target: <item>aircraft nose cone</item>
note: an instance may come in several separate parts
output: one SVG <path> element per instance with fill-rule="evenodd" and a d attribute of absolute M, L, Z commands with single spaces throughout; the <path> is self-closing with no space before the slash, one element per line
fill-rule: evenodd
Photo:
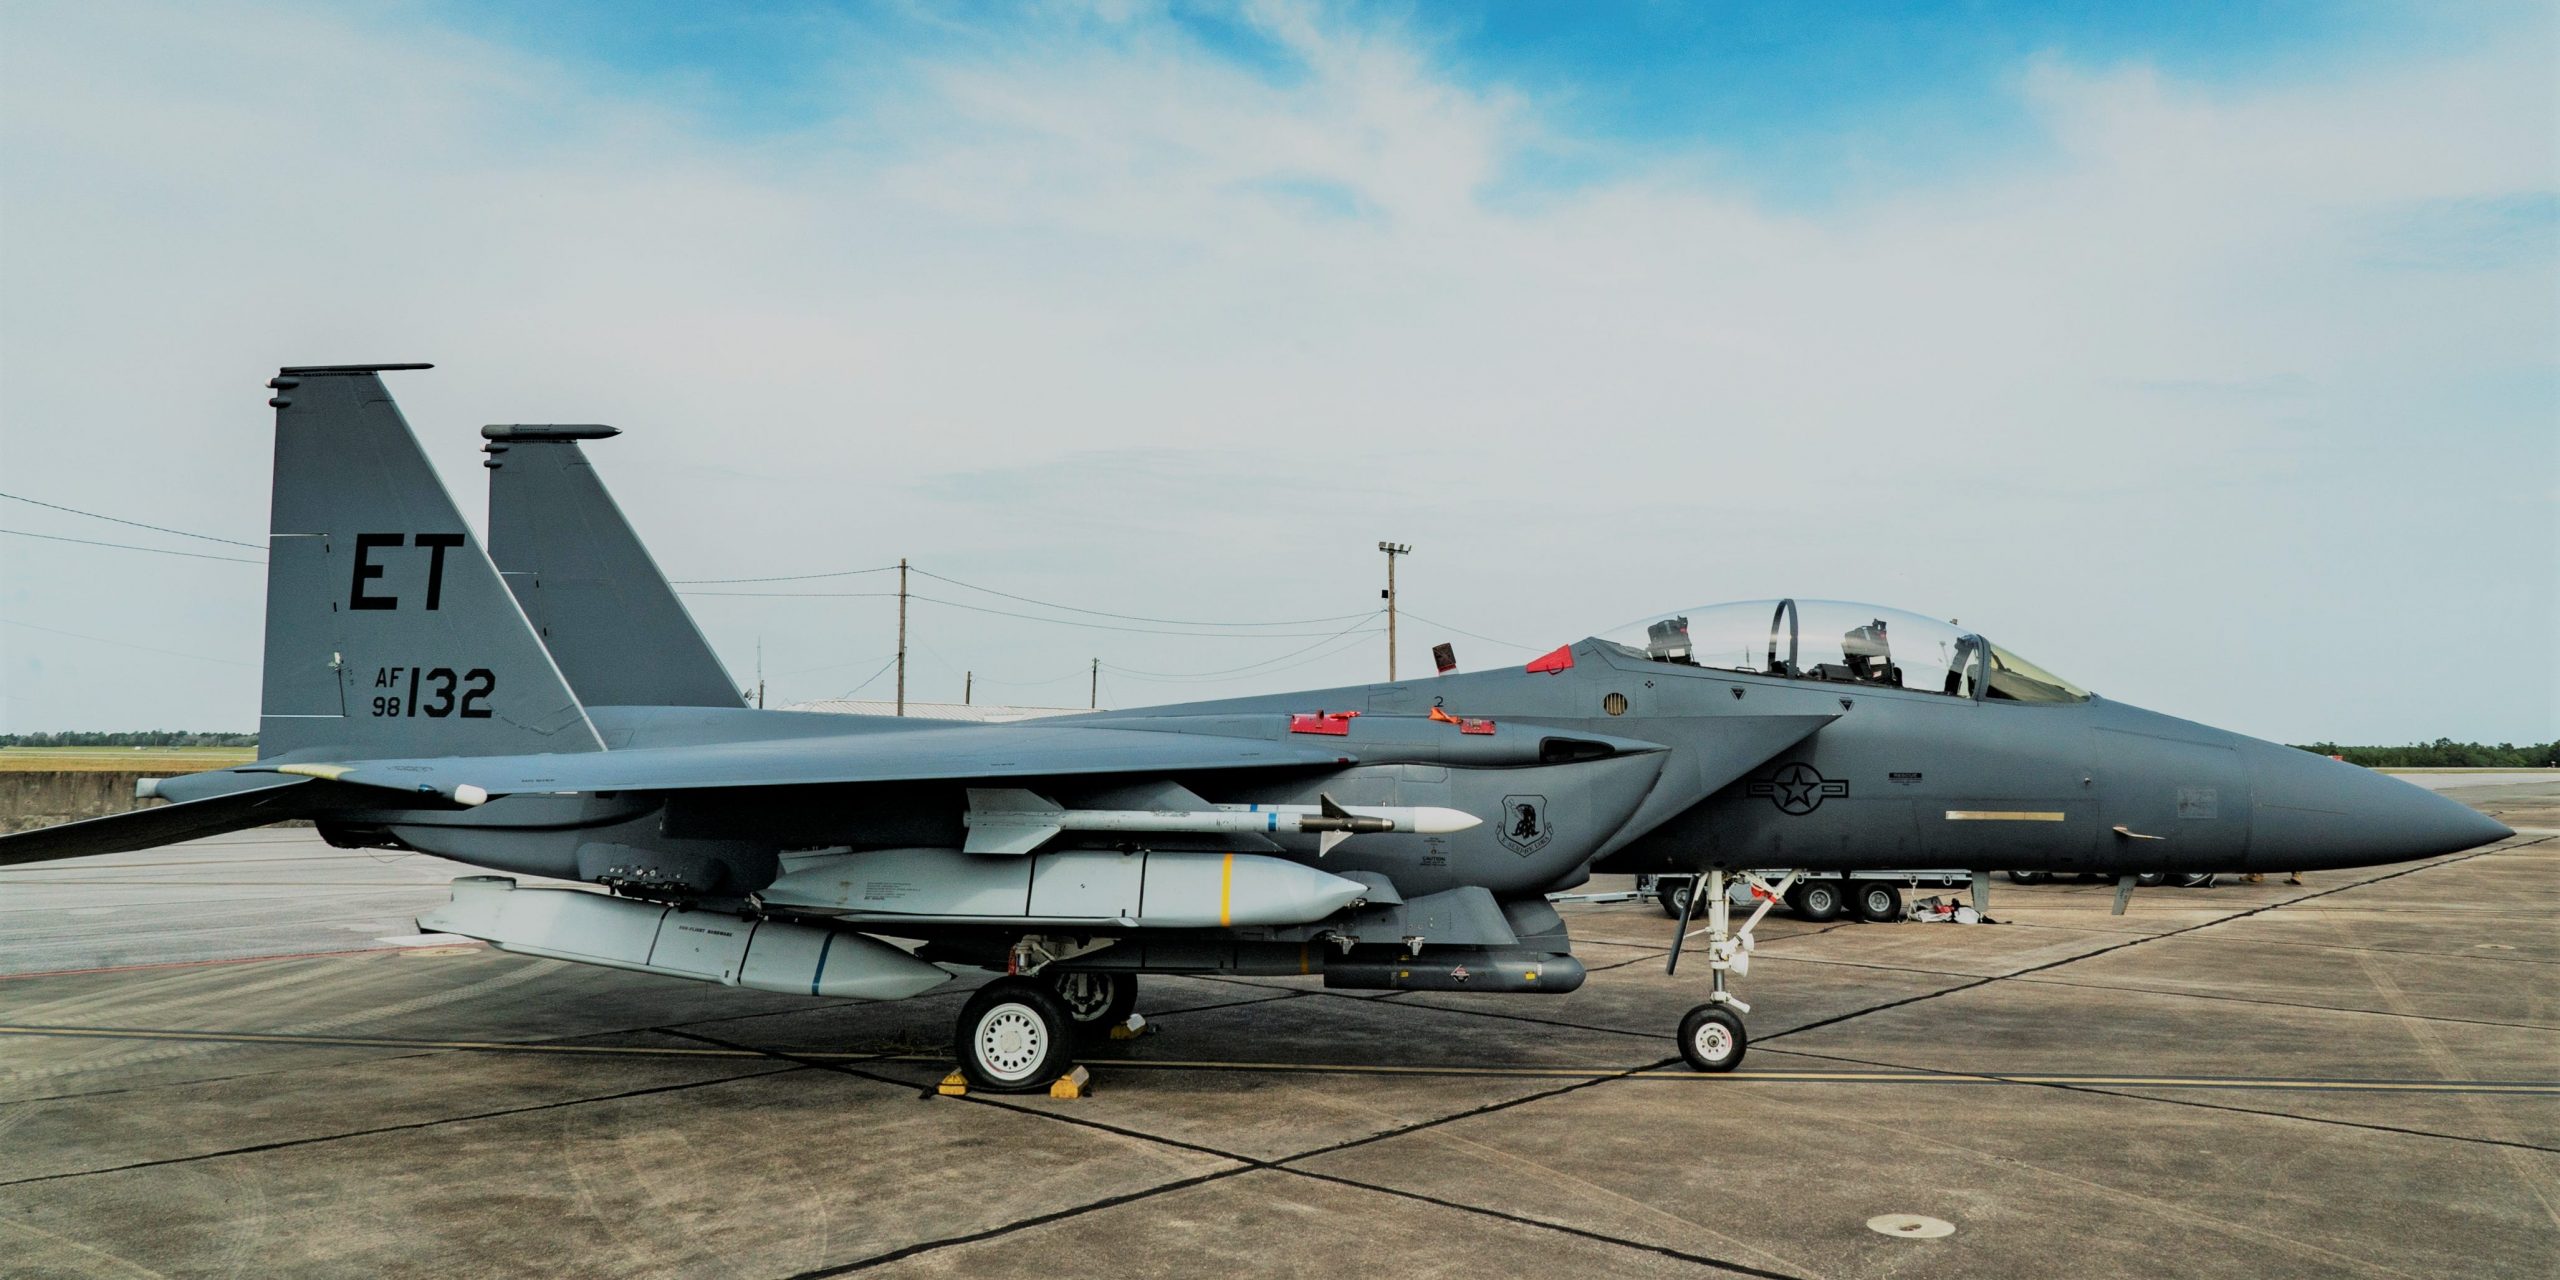
<path fill-rule="evenodd" d="M 2262 744 L 2249 755 L 2255 801 L 2247 862 L 2250 870 L 2304 870 L 2384 864 L 2457 852 L 2510 837 L 2513 830 L 2464 804 L 2384 774 L 2276 744 Z"/>

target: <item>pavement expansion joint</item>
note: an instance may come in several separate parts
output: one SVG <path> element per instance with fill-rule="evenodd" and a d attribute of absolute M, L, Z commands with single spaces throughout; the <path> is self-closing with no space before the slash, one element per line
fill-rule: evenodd
<path fill-rule="evenodd" d="M 1283 1173 L 1418 1201 L 1620 1247 L 1654 1253 L 1732 1273 L 1781 1280 L 1802 1280 L 1795 1276 L 1611 1236 L 1474 1205 L 1291 1167 L 1295 1162 L 1403 1136 L 1445 1123 L 1552 1097 L 1635 1073 L 1621 1072 L 1578 1081 L 1564 1087 L 1424 1121 L 1272 1161 L 1146 1133 L 1041 1106 L 1025 1104 L 1023 1096 L 945 1094 L 929 1086 L 920 1096 L 977 1104 L 1026 1116 L 1104 1132 L 1134 1141 L 1171 1147 L 1236 1162 L 1236 1167 L 1172 1181 L 1056 1211 L 1034 1215 L 965 1235 L 918 1243 L 851 1263 L 799 1273 L 809 1278 L 848 1274 L 938 1250 L 998 1238 L 1015 1232 L 1256 1171 Z M 711 1044 L 772 1056 L 807 1068 L 840 1072 L 894 1085 L 902 1082 L 858 1070 L 842 1062 L 801 1061 L 793 1055 L 690 1035 Z"/>
<path fill-rule="evenodd" d="M 194 1163 L 400 1132 L 432 1129 L 454 1124 L 509 1117 L 695 1089 L 766 1076 L 785 1074 L 803 1068 L 794 1067 L 744 1072 L 710 1079 L 649 1086 L 603 1094 L 381 1126 L 252 1144 L 217 1150 L 82 1170 L 73 1170 L 0 1181 L 0 1188 L 68 1180 L 148 1168 Z"/>
<path fill-rule="evenodd" d="M 1687 1002 L 1667 981 L 1650 902 L 1574 914 L 1600 991 L 1580 1004 L 1510 1007 L 1479 999 L 1187 977 L 1152 988 L 1160 1039 L 1085 1059 L 1101 1088 L 1090 1102 L 1038 1094 L 938 1097 L 928 1083 L 952 1061 L 939 1030 L 969 982 L 904 1005 L 683 995 L 471 948 L 463 957 L 375 920 L 378 903 L 321 896 L 316 917 L 240 935 L 205 934 L 191 923 L 111 940 L 120 920 L 101 913 L 20 955 L 101 967 L 0 977 L 0 1083 L 41 1095 L 0 1101 L 0 1127 L 31 1146 L 11 1209 L 60 1241 L 83 1231 L 162 1272 L 193 1269 L 119 1207 L 194 1197 L 298 1195 L 303 1180 L 411 1166 L 432 1155 L 448 1183 L 402 1203 L 430 1209 L 539 1153 L 511 1146 L 519 1134 L 611 1128 L 617 1160 L 737 1143 L 740 1101 L 836 1106 L 999 1148 L 1091 1153 L 1109 1179 L 1035 1180 L 941 1213 L 842 1203 L 741 1271 L 830 1276 L 1028 1259 L 1069 1243 L 1276 1199 L 1255 1214 L 1338 1213 L 1347 1238 L 1509 1241 L 1574 1259 L 1564 1270 L 1806 1276 L 1937 1267 L 2035 1271 L 2056 1220 L 2173 1271 L 2221 1251 L 2252 1274 L 2515 1274 L 2547 1254 L 2550 1197 L 2523 1194 L 2553 1156 L 2560 1070 L 2536 1057 L 2537 985 L 2560 960 L 2500 952 L 2525 943 L 2548 915 L 2539 869 L 2560 851 L 2540 828 L 2526 840 L 2275 897 L 2261 891 L 2165 900 L 2176 890 L 2136 898 L 2137 919 L 2107 927 L 2107 889 L 2020 888 L 2015 900 L 2038 905 L 2019 936 L 1786 924 L 1764 952 L 1775 1009 L 1763 1052 L 1725 1075 L 1670 1058 L 1655 1021 Z M 1942 1024 L 2111 1009 L 2167 1020 L 2189 1047 L 2164 1057 L 2051 1038 L 1964 1040 Z M 281 902 L 294 884 L 351 880 L 367 868 L 334 858 L 216 857 L 114 882 L 156 905 L 192 866 L 234 882 L 270 861 Z M 778 1182 L 658 1179 L 634 1190 L 723 1226 L 770 1213 Z M 1734 1177 L 1733 1152 L 1770 1116 L 1804 1112 L 1825 1123 L 1748 1159 L 1821 1179 Z M 305 1096 L 363 1103 L 387 1080 L 442 1083 L 397 1105 L 274 1119 Z M 2391 1008 L 2308 1003 L 2338 996 L 2373 1003 L 2363 987 L 2321 984 L 2385 966 L 2408 998 Z M 1649 1168 L 1603 1157 L 1617 1141 L 1686 1154 Z M 642 1227 L 629 1251 L 597 1264 L 632 1271 L 679 1255 L 651 1252 Z M 886 1180 L 910 1176 L 894 1143 L 854 1162 Z M 2201 942 L 2071 971 L 2064 967 L 2176 937 Z M 2314 1221 L 2301 1206 L 2363 1198 L 2354 1222 Z M 2358 944 L 2454 930 L 2442 952 Z M 1828 1016 L 1785 1027 L 1791 981 Z M 2506 962 L 2503 969 L 2393 965 L 2392 956 Z M 2333 897 L 2482 857 L 2470 872 Z M 2481 996 L 2429 1013 L 2428 993 L 2477 983 Z M 2214 1027 L 2292 1027 L 2322 1048 Z M 2148 1175 L 2150 1157 L 2194 1158 L 2175 1182 Z M 1985 1123 L 1914 1126 L 1919 1112 L 1982 1114 Z M 1364 1030 L 1338 1042 L 1308 1028 L 1352 1017 Z M 1990 990 L 1909 1014 L 1864 1017 L 1953 994 Z M 991 1109 L 918 1113 L 914 1095 Z M 1178 1268 L 1142 1251 L 1125 1260 L 1131 1273 Z M 277 1221 L 272 1243 L 289 1252 L 305 1227 Z M 584 1205 L 609 1232 L 628 1208 Z M 2211 933 L 2257 914 L 2286 923 Z M 476 1073 L 509 1083 L 496 1094 L 469 1089 Z M 375 1250 L 404 1237 L 386 1214 Z M 2138 1152 L 2090 1134 L 2142 1135 Z M 97 890 L 59 889 L 74 911 Z M 208 896 L 223 905 L 252 901 L 233 888 Z"/>
<path fill-rule="evenodd" d="M 2031 985 L 2061 987 L 2073 989 L 2257 1005 L 2368 1016 L 2560 1033 L 2560 1027 L 2394 1010 L 2355 1008 L 2233 995 L 2225 993 L 2177 990 L 2087 982 L 2074 982 L 2048 977 L 2032 977 L 2024 980 Z M 2500 957 L 2464 957 L 2460 959 L 2504 959 Z"/>
<path fill-rule="evenodd" d="M 2466 1096 L 2560 1097 L 2560 1080 L 2499 1082 L 2348 1079 L 2275 1081 L 2230 1077 L 2118 1077 L 2014 1074 L 1982 1075 L 1910 1066 L 1791 1048 L 1787 1053 L 1835 1061 L 1860 1063 L 1891 1071 L 1943 1076 L 1952 1080 L 2048 1088 L 2164 1105 L 2227 1112 L 2481 1146 L 2560 1152 L 2559 1148 L 2501 1139 L 2227 1104 L 2192 1098 L 2161 1097 L 2155 1094 L 2124 1092 L 2132 1088 L 2334 1093 L 2447 1094 Z"/>
<path fill-rule="evenodd" d="M 2481 857 L 2499 847 L 2423 862 L 2400 870 L 2279 901 L 2267 903 L 2199 923 L 2159 933 L 2140 936 L 2102 948 L 1931 993 L 1918 994 L 1757 1037 L 1760 1042 L 1843 1023 L 1859 1017 L 1978 988 L 1995 982 L 2017 979 L 2154 942 L 2183 936 L 2236 920 L 2249 918 L 2298 903 Z"/>

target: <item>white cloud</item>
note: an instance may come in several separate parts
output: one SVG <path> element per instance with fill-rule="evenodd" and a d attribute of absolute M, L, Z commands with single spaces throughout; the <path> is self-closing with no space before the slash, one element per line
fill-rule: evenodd
<path fill-rule="evenodd" d="M 522 52 L 389 18 L 206 6 L 9 11 L 0 58 L 0 426 L 9 491 L 253 538 L 264 508 L 264 374 L 278 363 L 433 358 L 395 388 L 469 511 L 480 505 L 471 428 L 484 421 L 614 421 L 632 434 L 598 451 L 626 506 L 679 577 L 917 560 L 1009 591 L 1171 616 L 1302 617 L 1368 607 L 1379 536 L 1414 541 L 1406 601 L 1425 615 L 1542 646 L 1661 607 L 1762 594 L 1863 597 L 1959 616 L 2102 692 L 2270 736 L 2536 736 L 2560 722 L 2548 649 L 2555 618 L 2553 87 L 2533 40 L 2252 91 L 2041 58 L 2018 79 L 2048 149 L 1822 214 L 1781 211 L 1675 162 L 1527 200 L 1492 196 L 1523 146 L 1556 143 L 1557 125 L 1500 88 L 1457 83 L 1411 41 L 1273 5 L 1254 12 L 1303 65 L 1275 78 L 1212 57 L 1139 15 L 1110 42 L 1043 34 L 877 75 L 820 127 L 744 139 Z M 0 616 L 228 657 L 255 656 L 254 570 L 8 544 Z M 12 631 L 0 637 L 0 722 L 15 728 L 247 724 L 256 698 L 249 674 Z M 927 610 L 919 640 L 955 667 L 1048 678 L 1090 655 L 1151 671 L 1231 667 L 1289 647 L 1017 628 Z M 774 671 L 885 655 L 889 613 L 875 605 L 716 600 L 701 607 L 718 644 L 741 667 L 761 632 Z M 1249 687 L 1371 678 L 1369 650 Z M 1107 685 L 1124 705 L 1203 689 Z M 1461 640 L 1471 665 L 1514 656 Z"/>

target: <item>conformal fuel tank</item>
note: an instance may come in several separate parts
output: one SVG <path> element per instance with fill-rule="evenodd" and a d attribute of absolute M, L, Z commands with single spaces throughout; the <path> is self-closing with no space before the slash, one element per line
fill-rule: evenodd
<path fill-rule="evenodd" d="M 457 878 L 450 903 L 418 918 L 420 928 L 485 940 L 505 951 L 776 992 L 886 1000 L 907 998 L 947 982 L 951 973 L 873 938 L 798 923 L 748 920 L 718 911 L 694 911 L 575 890 L 518 888 L 511 877 Z"/>
<path fill-rule="evenodd" d="M 1141 928 L 1208 928 L 1301 924 L 1323 919 L 1369 893 L 1367 885 L 1288 860 L 1264 855 L 1181 852 L 1068 851 L 1028 856 L 991 856 L 950 849 L 890 849 L 827 857 L 792 869 L 756 895 L 766 905 L 839 913 L 849 919 L 1099 924 Z"/>

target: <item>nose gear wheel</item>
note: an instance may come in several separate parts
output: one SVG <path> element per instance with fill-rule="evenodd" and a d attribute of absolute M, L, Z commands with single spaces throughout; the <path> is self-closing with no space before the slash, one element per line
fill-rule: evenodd
<path fill-rule="evenodd" d="M 1696 909 L 1703 903 L 1707 913 L 1706 934 L 1711 987 L 1707 1002 L 1691 1009 L 1681 1020 L 1677 1032 L 1681 1054 L 1697 1071 L 1728 1072 L 1741 1062 L 1749 1039 L 1741 1017 L 1750 1007 L 1726 990 L 1727 974 L 1748 974 L 1750 953 L 1757 947 L 1752 930 L 1776 903 L 1790 895 L 1801 873 L 1792 872 L 1773 885 L 1752 872 L 1742 876 L 1758 906 L 1738 930 L 1730 928 L 1731 900 L 1727 892 L 1728 872 L 1709 870 L 1696 877 L 1684 902 L 1677 932 L 1667 960 L 1666 975 L 1675 975 Z"/>

